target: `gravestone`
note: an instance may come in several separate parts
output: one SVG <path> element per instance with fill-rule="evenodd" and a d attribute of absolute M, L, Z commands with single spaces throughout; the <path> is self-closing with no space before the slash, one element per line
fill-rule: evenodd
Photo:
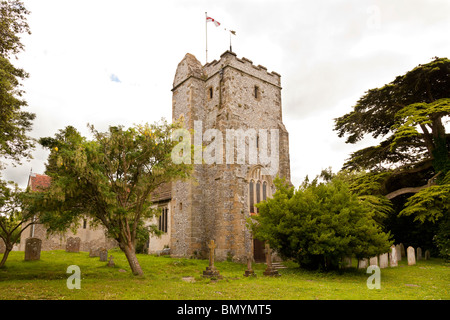
<path fill-rule="evenodd" d="M 272 251 L 269 244 L 267 243 L 266 242 L 265 247 L 266 263 L 267 267 L 265 271 L 262 273 L 266 276 L 280 276 L 280 275 L 277 270 L 273 267 L 272 262 Z"/>
<path fill-rule="evenodd" d="M 91 247 L 89 250 L 89 257 L 99 257 L 100 252 L 100 248 L 98 247 Z"/>
<path fill-rule="evenodd" d="M 368 259 L 366 258 L 363 259 L 358 261 L 358 269 L 364 269 L 368 267 Z"/>
<path fill-rule="evenodd" d="M 402 260 L 401 249 L 400 244 L 398 244 L 395 246 L 396 250 L 397 258 L 397 262 L 398 262 Z"/>
<path fill-rule="evenodd" d="M 390 256 L 389 257 L 390 259 L 389 264 L 390 262 L 390 267 L 396 267 L 398 266 L 398 262 L 397 257 L 398 257 L 397 253 L 397 249 L 395 245 L 392 245 L 391 248 Z"/>
<path fill-rule="evenodd" d="M 344 257 L 342 261 L 342 268 L 351 268 L 352 266 L 352 258 L 350 257 Z"/>
<path fill-rule="evenodd" d="M 26 239 L 25 250 L 25 261 L 36 260 L 40 260 L 40 256 L 42 243 L 42 240 L 38 238 L 28 238 Z"/>
<path fill-rule="evenodd" d="M 402 258 L 406 257 L 405 247 L 404 247 L 403 243 L 400 243 L 400 247 L 401 257 Z"/>
<path fill-rule="evenodd" d="M 369 266 L 374 265 L 374 266 L 378 266 L 378 257 L 376 256 L 369 259 Z"/>
<path fill-rule="evenodd" d="M 109 258 L 109 260 L 107 266 L 110 267 L 114 267 L 115 265 L 114 260 L 113 262 L 113 258 L 112 254 Z"/>
<path fill-rule="evenodd" d="M 66 252 L 71 252 L 78 253 L 80 249 L 81 239 L 78 237 L 70 237 L 67 239 L 66 246 Z"/>
<path fill-rule="evenodd" d="M 221 279 L 222 277 L 219 272 L 214 265 L 215 250 L 216 246 L 214 240 L 211 240 L 208 246 L 210 252 L 209 255 L 209 265 L 203 273 L 203 277 L 208 277 L 212 278 L 213 277 Z"/>
<path fill-rule="evenodd" d="M 384 253 L 379 256 L 379 267 L 382 268 L 387 268 L 388 266 L 388 258 L 389 254 L 388 253 Z"/>
<path fill-rule="evenodd" d="M 430 252 L 431 251 L 427 250 L 425 252 L 425 260 L 429 260 L 430 258 Z"/>
<path fill-rule="evenodd" d="M 253 269 L 252 268 L 253 255 L 250 251 L 247 256 L 247 269 L 244 274 L 245 277 L 252 276 L 256 277 L 256 275 Z"/>
<path fill-rule="evenodd" d="M 419 246 L 417 249 L 417 261 L 422 259 L 422 250 Z"/>
<path fill-rule="evenodd" d="M 415 253 L 414 248 L 410 246 L 407 249 L 407 257 L 408 265 L 414 265 L 416 264 Z"/>
<path fill-rule="evenodd" d="M 107 252 L 106 248 L 100 248 L 99 253 L 100 261 L 105 262 L 107 261 L 108 254 L 108 250 Z"/>

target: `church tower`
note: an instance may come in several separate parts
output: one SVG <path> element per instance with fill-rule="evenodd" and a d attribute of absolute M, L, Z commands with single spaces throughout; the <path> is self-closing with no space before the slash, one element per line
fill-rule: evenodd
<path fill-rule="evenodd" d="M 258 255 L 259 245 L 246 227 L 246 219 L 253 214 L 257 214 L 255 204 L 271 196 L 275 190 L 272 181 L 278 175 L 290 182 L 290 167 L 288 134 L 282 121 L 281 86 L 280 75 L 275 72 L 268 72 L 264 66 L 254 64 L 246 58 L 239 59 L 234 52 L 227 51 L 220 56 L 220 60 L 203 65 L 191 54 L 186 54 L 177 67 L 173 83 L 172 118 L 174 122 L 183 118 L 185 128 L 192 131 L 192 142 L 198 143 L 200 137 L 203 148 L 203 163 L 195 163 L 192 180 L 172 182 L 172 202 L 170 251 L 173 256 L 191 256 L 206 257 L 208 240 L 216 240 L 216 258 L 221 261 L 231 257 L 234 261 L 244 261 L 249 253 L 253 253 L 256 259 Z M 213 157 L 216 162 L 205 161 L 205 156 Z M 213 143 L 223 148 L 207 148 Z M 246 153 L 239 155 L 243 147 Z"/>

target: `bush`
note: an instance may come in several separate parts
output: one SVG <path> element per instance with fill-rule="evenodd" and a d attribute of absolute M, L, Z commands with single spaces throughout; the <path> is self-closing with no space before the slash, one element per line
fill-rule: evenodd
<path fill-rule="evenodd" d="M 259 215 L 249 222 L 255 238 L 266 241 L 284 258 L 292 258 L 302 266 L 308 268 L 329 270 L 338 268 L 343 257 L 354 256 L 359 259 L 371 257 L 388 251 L 390 246 L 389 235 L 381 231 L 381 227 L 372 218 L 378 214 L 373 207 L 353 194 L 345 182 L 336 177 L 325 183 L 318 183 L 316 179 L 312 183 L 304 182 L 297 191 L 279 179 L 275 179 L 276 192 L 272 198 L 258 204 Z"/>

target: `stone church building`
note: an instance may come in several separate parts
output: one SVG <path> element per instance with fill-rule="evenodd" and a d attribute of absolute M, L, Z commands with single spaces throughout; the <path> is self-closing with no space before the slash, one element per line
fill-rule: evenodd
<path fill-rule="evenodd" d="M 194 143 L 199 134 L 202 139 L 201 144 L 204 148 L 220 137 L 208 138 L 207 133 L 212 131 L 223 134 L 223 139 L 215 141 L 216 145 L 223 146 L 223 154 L 216 154 L 214 163 L 195 163 L 192 179 L 185 181 L 176 181 L 161 187 L 153 196 L 153 204 L 161 209 L 161 215 L 148 223 L 157 224 L 164 234 L 160 237 L 151 237 L 148 243 L 148 253 L 158 253 L 165 249 L 173 256 L 206 258 L 208 253 L 207 242 L 214 239 L 217 246 L 215 250 L 217 260 L 229 259 L 244 262 L 249 254 L 253 254 L 256 261 L 264 261 L 263 243 L 253 238 L 246 225 L 248 217 L 258 213 L 255 204 L 271 196 L 274 192 L 273 179 L 278 175 L 290 182 L 290 166 L 288 133 L 282 121 L 281 84 L 280 75 L 275 72 L 268 72 L 264 66 L 254 64 L 246 58 L 239 59 L 232 51 L 226 51 L 218 59 L 203 65 L 191 54 L 186 54 L 176 69 L 172 90 L 172 121 L 184 120 L 184 125 L 192 134 Z M 81 237 L 81 251 L 88 251 L 91 246 L 103 245 L 107 247 L 111 245 L 102 230 L 90 230 L 89 224 L 83 221 L 75 235 Z M 46 237 L 41 225 L 36 225 L 30 232 L 43 239 L 42 250 L 64 249 L 64 238 Z M 255 149 L 258 156 L 270 154 L 271 163 L 250 160 Z M 29 179 L 31 184 L 43 179 L 41 175 L 35 175 Z M 233 136 L 229 140 L 229 133 L 239 131 L 248 134 L 243 136 Z M 246 152 L 243 158 L 239 156 L 239 142 Z M 265 137 L 260 133 L 271 132 Z"/>

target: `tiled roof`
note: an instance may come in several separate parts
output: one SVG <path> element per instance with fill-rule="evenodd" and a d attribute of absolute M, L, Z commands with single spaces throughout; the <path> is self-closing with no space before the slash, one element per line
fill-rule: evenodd
<path fill-rule="evenodd" d="M 165 183 L 155 190 L 151 195 L 151 199 L 153 202 L 157 202 L 171 199 L 171 195 L 172 183 Z"/>
<path fill-rule="evenodd" d="M 29 178 L 29 184 L 28 184 L 32 192 L 33 191 L 43 191 L 49 187 L 51 183 L 51 177 L 47 176 L 48 175 L 35 174 L 33 173 Z"/>

